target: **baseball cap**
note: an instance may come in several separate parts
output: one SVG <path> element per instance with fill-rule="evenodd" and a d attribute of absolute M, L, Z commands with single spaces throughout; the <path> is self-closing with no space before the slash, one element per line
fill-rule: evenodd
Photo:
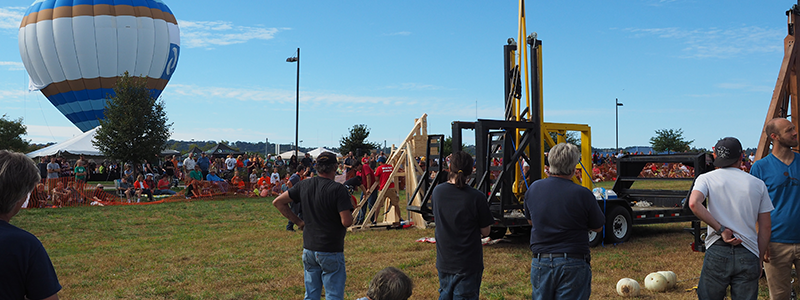
<path fill-rule="evenodd" d="M 337 159 L 335 154 L 328 152 L 322 152 L 317 158 L 317 164 L 327 165 L 328 164 L 338 164 Z"/>
<path fill-rule="evenodd" d="M 380 157 L 378 157 L 377 162 L 382 163 L 386 163 L 386 158 L 382 156 Z"/>
<path fill-rule="evenodd" d="M 714 152 L 716 156 L 714 163 L 715 167 L 726 167 L 731 165 L 735 163 L 741 159 L 742 151 L 742 146 L 740 142 L 737 138 L 731 137 L 727 137 L 719 140 L 716 144 L 714 148 Z"/>

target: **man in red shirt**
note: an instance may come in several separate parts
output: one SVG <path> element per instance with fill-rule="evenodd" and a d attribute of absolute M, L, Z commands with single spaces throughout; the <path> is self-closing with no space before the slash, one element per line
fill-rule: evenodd
<path fill-rule="evenodd" d="M 375 175 L 373 171 L 368 164 L 364 163 L 356 163 L 356 166 L 359 170 L 356 176 L 361 176 L 362 179 L 362 183 L 366 190 L 362 194 L 362 199 L 367 198 L 367 203 L 363 204 L 360 209 L 360 213 L 356 221 L 356 224 L 362 224 L 365 217 L 369 209 L 371 209 L 375 202 L 376 196 L 377 198 L 377 193 L 373 193 L 372 186 L 375 181 Z"/>
<path fill-rule="evenodd" d="M 378 166 L 375 171 L 375 176 L 379 177 L 380 181 L 380 190 L 383 190 L 393 171 L 393 166 L 387 163 L 386 162 L 386 157 L 382 156 L 377 158 Z M 395 207 L 396 220 L 402 220 L 400 214 L 399 201 L 399 197 L 395 186 L 393 181 L 392 181 L 386 191 L 385 196 L 390 199 L 390 205 Z M 379 205 L 383 205 L 381 201 Z M 382 201 L 384 199 L 378 199 Z M 390 207 L 386 209 L 390 209 Z"/>

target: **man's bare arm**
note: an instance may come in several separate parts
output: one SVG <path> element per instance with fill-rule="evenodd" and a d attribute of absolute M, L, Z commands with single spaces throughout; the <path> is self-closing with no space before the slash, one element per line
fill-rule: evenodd
<path fill-rule="evenodd" d="M 339 212 L 342 225 L 345 227 L 349 227 L 353 224 L 353 220 L 352 211 L 348 210 L 343 211 Z"/>
<path fill-rule="evenodd" d="M 42 300 L 59 300 L 58 294 L 57 293 L 44 299 Z"/>
<path fill-rule="evenodd" d="M 288 192 L 284 192 L 274 199 L 272 203 L 281 213 L 285 217 L 290 221 L 298 225 L 298 229 L 302 230 L 304 226 L 304 222 L 292 211 L 288 204 L 294 201 L 289 197 Z"/>
<path fill-rule="evenodd" d="M 705 196 L 702 192 L 695 190 L 691 192 L 689 199 L 689 206 L 693 213 L 715 231 L 719 230 L 722 225 L 716 220 L 702 203 L 703 203 Z M 724 242 L 729 244 L 736 245 L 741 244 L 742 240 L 734 236 L 732 230 L 728 228 L 725 228 L 721 235 Z"/>
<path fill-rule="evenodd" d="M 768 248 L 770 240 L 771 232 L 771 217 L 769 212 L 764 213 L 758 213 L 757 226 L 758 230 L 757 235 L 759 254 L 760 253 L 762 261 L 769 262 L 769 257 Z"/>
<path fill-rule="evenodd" d="M 487 227 L 480 228 L 481 237 L 485 237 L 489 236 L 489 235 L 491 231 L 491 225 L 489 226 L 485 226 Z"/>

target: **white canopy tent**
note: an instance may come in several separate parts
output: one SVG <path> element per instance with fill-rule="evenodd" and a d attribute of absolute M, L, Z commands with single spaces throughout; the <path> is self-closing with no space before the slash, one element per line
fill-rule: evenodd
<path fill-rule="evenodd" d="M 291 156 L 295 154 L 295 151 L 293 150 L 289 150 L 291 151 L 287 151 L 280 154 L 278 155 L 284 160 L 288 160 L 292 157 Z M 304 158 L 305 153 L 301 151 L 298 151 L 298 162 L 303 156 Z"/>
<path fill-rule="evenodd" d="M 329 152 L 334 154 L 338 157 L 342 157 L 342 155 L 341 154 L 336 152 L 329 149 L 323 148 L 324 147 L 320 147 L 316 149 L 308 152 L 312 157 L 312 158 L 316 159 L 318 156 L 324 152 Z"/>
<path fill-rule="evenodd" d="M 95 128 L 65 141 L 25 154 L 31 158 L 35 158 L 45 156 L 61 155 L 66 156 L 76 156 L 80 155 L 100 157 L 102 154 L 92 143 L 97 130 L 100 127 L 95 127 Z"/>

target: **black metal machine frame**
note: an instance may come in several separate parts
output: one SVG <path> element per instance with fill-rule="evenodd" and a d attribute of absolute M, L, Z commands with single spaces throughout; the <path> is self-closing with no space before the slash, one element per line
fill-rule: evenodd
<path fill-rule="evenodd" d="M 443 169 L 443 163 L 441 155 L 443 154 L 444 135 L 440 134 L 436 135 L 428 135 L 426 145 L 425 168 L 413 193 L 408 197 L 407 210 L 410 211 L 420 213 L 426 221 L 433 221 L 431 197 L 434 187 L 439 184 L 447 181 L 447 171 Z M 420 206 L 413 206 L 412 202 L 420 191 L 424 192 Z M 436 175 L 432 178 L 434 171 Z M 436 148 L 436 152 L 431 150 Z M 431 164 L 436 161 L 436 164 Z"/>

